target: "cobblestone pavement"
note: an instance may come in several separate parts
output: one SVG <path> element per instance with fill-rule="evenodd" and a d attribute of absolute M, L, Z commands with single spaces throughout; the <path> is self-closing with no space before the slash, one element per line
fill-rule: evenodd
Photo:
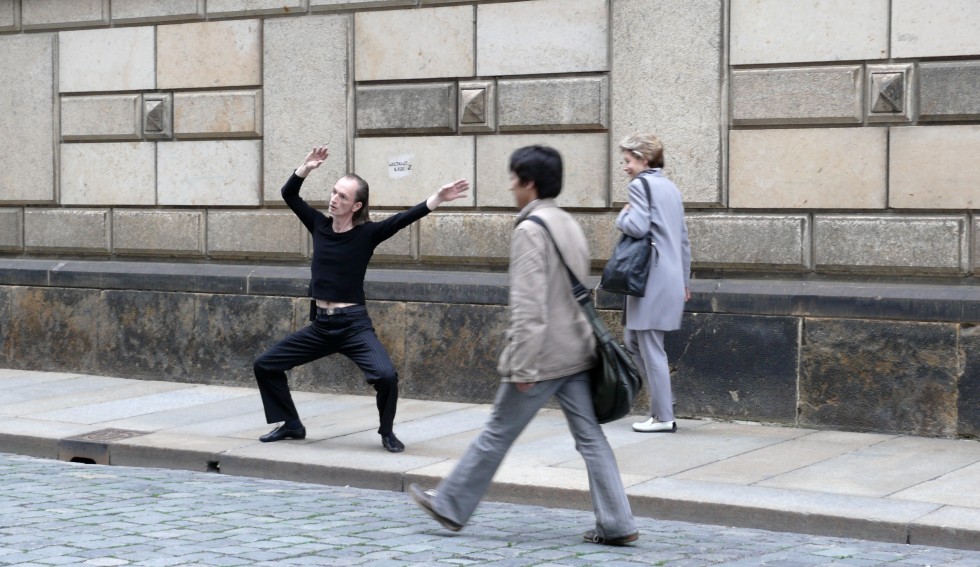
<path fill-rule="evenodd" d="M 591 512 L 502 504 L 483 503 L 468 527 L 455 535 L 442 529 L 400 493 L 243 478 L 211 473 L 76 464 L 0 454 L 0 565 L 186 566 L 291 565 L 449 565 L 564 566 L 601 565 L 608 567 L 631 565 L 708 566 L 813 566 L 817 565 L 980 566 L 980 552 L 811 536 L 638 518 L 642 539 L 633 547 L 613 548 L 580 542 L 580 533 L 591 526 Z"/>

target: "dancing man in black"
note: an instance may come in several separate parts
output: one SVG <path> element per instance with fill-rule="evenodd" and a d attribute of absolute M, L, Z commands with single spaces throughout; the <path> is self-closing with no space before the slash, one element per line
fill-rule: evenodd
<path fill-rule="evenodd" d="M 337 352 L 344 354 L 357 364 L 375 390 L 380 421 L 379 432 L 384 449 L 400 453 L 405 447 L 392 432 L 398 394 L 397 373 L 386 351 L 376 336 L 366 309 L 363 286 L 368 263 L 378 245 L 445 202 L 465 197 L 469 186 L 467 180 L 458 180 L 442 187 L 424 202 L 379 222 L 369 221 L 368 184 L 357 175 L 349 174 L 336 181 L 329 203 L 329 217 L 314 209 L 299 196 L 301 185 L 309 173 L 320 166 L 328 156 L 328 148 L 321 146 L 312 150 L 281 190 L 284 200 L 313 236 L 310 294 L 316 304 L 311 309 L 311 324 L 279 342 L 255 360 L 254 370 L 268 423 L 284 422 L 259 440 L 266 442 L 305 438 L 306 432 L 291 397 L 285 371 Z"/>

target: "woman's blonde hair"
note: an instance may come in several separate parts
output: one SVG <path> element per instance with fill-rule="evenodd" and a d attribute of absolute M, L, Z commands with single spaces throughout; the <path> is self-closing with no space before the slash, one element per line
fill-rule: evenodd
<path fill-rule="evenodd" d="M 620 143 L 619 147 L 621 151 L 628 152 L 643 160 L 652 168 L 664 168 L 664 151 L 662 142 L 655 134 L 649 133 L 645 134 L 635 134 L 626 138 Z"/>

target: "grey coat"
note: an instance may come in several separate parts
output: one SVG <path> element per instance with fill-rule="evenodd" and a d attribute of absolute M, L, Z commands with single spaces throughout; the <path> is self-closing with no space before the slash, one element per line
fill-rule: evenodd
<path fill-rule="evenodd" d="M 683 313 L 685 289 L 689 287 L 690 265 L 690 247 L 684 213 L 683 201 L 679 189 L 657 168 L 640 173 L 649 182 L 653 207 L 648 204 L 646 193 L 639 178 L 633 179 L 628 187 L 630 209 L 620 213 L 616 221 L 617 228 L 630 236 L 640 237 L 651 227 L 659 256 L 656 265 L 652 266 L 644 297 L 627 296 L 625 310 L 625 328 L 632 330 L 647 330 L 652 329 L 666 331 L 679 329 Z"/>

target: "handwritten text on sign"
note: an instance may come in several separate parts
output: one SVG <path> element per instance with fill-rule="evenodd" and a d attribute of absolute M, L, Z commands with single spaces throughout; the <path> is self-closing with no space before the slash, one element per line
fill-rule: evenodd
<path fill-rule="evenodd" d="M 411 154 L 402 155 L 389 157 L 388 162 L 388 175 L 390 179 L 398 179 L 407 177 L 412 174 L 414 155 Z"/>

